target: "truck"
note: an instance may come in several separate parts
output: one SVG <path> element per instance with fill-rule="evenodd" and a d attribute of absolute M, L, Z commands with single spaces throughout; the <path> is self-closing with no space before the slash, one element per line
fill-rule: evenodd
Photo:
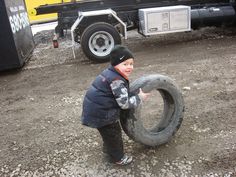
<path fill-rule="evenodd" d="M 54 41 L 56 41 L 58 37 L 63 37 L 65 30 L 70 30 L 72 41 L 73 53 L 75 57 L 74 49 L 75 43 L 79 43 L 84 54 L 91 60 L 95 62 L 105 62 L 109 60 L 109 54 L 113 47 L 118 44 L 121 44 L 122 38 L 127 39 L 127 31 L 136 29 L 142 36 L 149 36 L 161 34 L 190 31 L 207 26 L 227 26 L 234 25 L 236 16 L 235 11 L 236 5 L 234 0 L 124 0 L 81 0 L 62 3 L 42 5 L 33 9 L 32 14 L 38 15 L 54 13 L 58 13 L 58 24 L 55 29 Z"/>
<path fill-rule="evenodd" d="M 33 15 L 29 15 L 29 20 L 31 25 L 44 23 L 56 21 L 57 19 L 57 13 L 48 13 L 50 14 L 36 15 L 38 16 Z M 32 12 L 30 10 L 41 5 L 46 4 L 51 4 L 67 2 L 71 2 L 71 0 L 39 0 L 41 1 L 37 0 L 25 0 L 25 4 L 28 12 Z"/>

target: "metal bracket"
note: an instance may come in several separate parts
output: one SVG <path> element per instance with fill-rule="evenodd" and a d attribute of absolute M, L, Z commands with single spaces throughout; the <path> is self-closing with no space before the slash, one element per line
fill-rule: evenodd
<path fill-rule="evenodd" d="M 85 17 L 95 16 L 106 15 L 111 15 L 123 26 L 124 30 L 123 35 L 126 40 L 127 38 L 127 31 L 126 24 L 117 16 L 116 12 L 111 9 L 104 9 L 106 10 L 101 10 L 91 11 L 83 12 L 79 11 L 78 13 L 78 17 L 76 21 L 74 23 L 71 28 L 72 47 L 74 59 L 75 57 L 75 47 L 74 49 L 75 43 L 75 39 L 74 32 L 77 27 L 83 19 Z"/>

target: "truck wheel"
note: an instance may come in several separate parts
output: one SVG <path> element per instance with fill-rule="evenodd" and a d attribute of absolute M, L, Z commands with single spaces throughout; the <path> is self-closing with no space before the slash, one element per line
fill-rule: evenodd
<path fill-rule="evenodd" d="M 161 145 L 168 142 L 171 138 L 176 132 L 179 128 L 181 124 L 183 119 L 184 107 L 184 101 L 182 95 L 180 91 L 175 84 L 169 77 L 161 75 L 149 75 L 140 78 L 133 82 L 130 87 L 130 91 L 137 94 L 140 87 L 145 92 L 149 92 L 153 90 L 159 91 L 163 99 L 164 106 L 162 114 L 161 119 L 158 124 L 153 126 L 149 131 L 143 125 L 141 117 L 140 118 L 141 113 L 141 109 L 142 105 L 135 109 L 127 110 L 121 110 L 121 125 L 126 134 L 133 140 L 149 146 L 156 146 Z"/>
<path fill-rule="evenodd" d="M 111 25 L 107 23 L 102 22 L 98 22 L 91 25 L 86 28 L 83 33 L 81 37 L 81 46 L 84 53 L 89 59 L 95 62 L 102 63 L 100 62 L 105 62 L 109 60 L 109 55 L 113 47 L 117 44 L 121 44 L 121 39 L 120 35 L 116 29 Z"/>

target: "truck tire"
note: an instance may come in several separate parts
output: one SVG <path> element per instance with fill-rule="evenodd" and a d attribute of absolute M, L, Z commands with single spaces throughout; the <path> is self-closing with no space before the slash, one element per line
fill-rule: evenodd
<path fill-rule="evenodd" d="M 151 129 L 147 130 L 143 125 L 141 117 L 140 118 L 142 104 L 135 109 L 127 110 L 121 110 L 121 125 L 125 133 L 133 140 L 146 145 L 151 146 L 158 146 L 168 142 L 171 138 L 176 132 L 179 128 L 181 124 L 183 119 L 184 109 L 184 101 L 181 93 L 174 82 L 170 78 L 166 76 L 160 75 L 149 75 L 140 78 L 135 81 L 131 84 L 130 89 L 131 93 L 138 93 L 140 87 L 145 92 L 149 92 L 153 90 L 159 91 L 163 99 L 164 107 L 161 118 L 161 121 Z"/>
<path fill-rule="evenodd" d="M 103 22 L 99 22 L 91 25 L 86 28 L 82 34 L 81 39 L 81 46 L 84 53 L 89 59 L 95 62 L 100 63 L 105 62 L 109 60 L 109 55 L 113 47 L 117 44 L 121 44 L 121 38 L 119 32 L 110 24 Z"/>

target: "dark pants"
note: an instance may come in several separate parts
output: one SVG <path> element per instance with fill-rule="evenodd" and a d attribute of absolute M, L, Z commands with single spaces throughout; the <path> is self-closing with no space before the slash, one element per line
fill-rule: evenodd
<path fill-rule="evenodd" d="M 103 141 L 103 151 L 109 155 L 111 157 L 112 161 L 116 162 L 120 160 L 123 156 L 124 155 L 123 148 L 122 132 L 121 129 L 119 122 L 115 122 L 117 123 L 110 124 L 97 129 L 98 130 L 102 137 Z"/>

